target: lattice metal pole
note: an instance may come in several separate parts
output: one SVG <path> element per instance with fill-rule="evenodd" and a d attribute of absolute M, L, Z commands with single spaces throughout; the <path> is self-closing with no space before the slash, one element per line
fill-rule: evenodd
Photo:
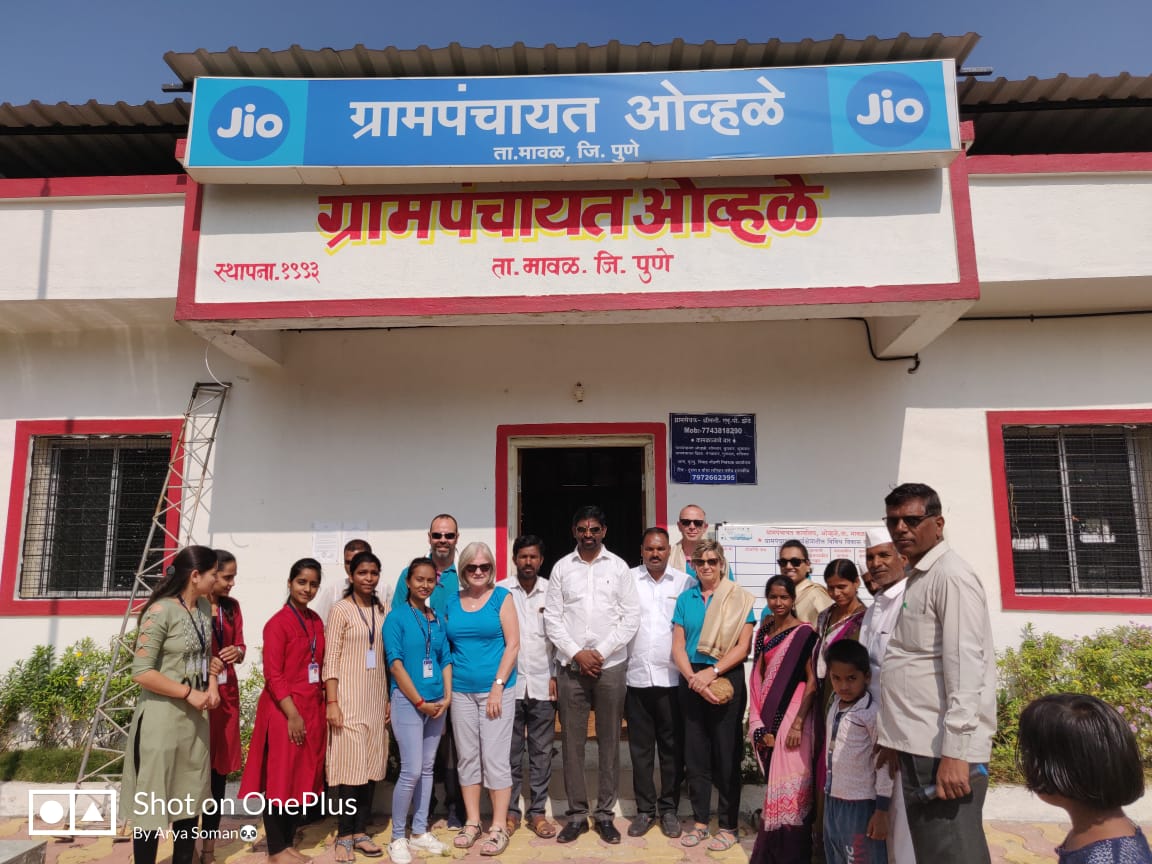
<path fill-rule="evenodd" d="M 164 484 L 134 578 L 119 632 L 111 647 L 111 659 L 102 683 L 99 700 L 87 734 L 76 784 L 91 780 L 115 781 L 121 776 L 128 731 L 138 688 L 130 678 L 135 638 L 135 619 L 167 563 L 173 550 L 195 542 L 195 525 L 202 510 L 208 512 L 206 503 L 212 488 L 211 457 L 223 404 L 231 384 L 196 383 L 183 418 L 180 439 L 175 444 Z M 111 759 L 90 771 L 88 765 L 93 751 L 111 755 Z"/>

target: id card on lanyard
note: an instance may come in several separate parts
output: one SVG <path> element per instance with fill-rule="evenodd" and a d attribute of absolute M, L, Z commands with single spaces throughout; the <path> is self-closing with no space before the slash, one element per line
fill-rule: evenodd
<path fill-rule="evenodd" d="M 207 637 L 206 628 L 202 626 L 184 601 L 183 596 L 178 596 L 178 600 L 188 615 L 191 622 L 200 647 L 200 675 L 197 683 L 206 686 L 208 677 L 208 661 L 207 657 L 210 647 L 207 643 Z"/>
<path fill-rule="evenodd" d="M 425 654 L 422 666 L 422 679 L 427 680 L 433 679 L 435 671 L 431 655 L 432 627 L 437 621 L 434 610 L 431 621 L 417 612 L 415 608 L 410 605 L 409 607 L 417 621 L 425 642 Z"/>
<path fill-rule="evenodd" d="M 377 668 L 377 663 L 376 652 L 374 646 L 374 641 L 376 633 L 375 618 L 375 602 L 371 608 L 371 624 L 363 614 L 361 607 L 360 607 L 353 598 L 353 602 L 361 619 L 367 628 L 369 636 L 369 646 L 366 652 L 366 670 L 373 670 Z"/>
<path fill-rule="evenodd" d="M 317 635 L 310 630 L 303 617 L 290 602 L 284 604 L 289 606 L 309 641 L 310 661 L 308 665 L 308 684 L 316 684 L 320 683 L 320 666 L 316 659 Z"/>

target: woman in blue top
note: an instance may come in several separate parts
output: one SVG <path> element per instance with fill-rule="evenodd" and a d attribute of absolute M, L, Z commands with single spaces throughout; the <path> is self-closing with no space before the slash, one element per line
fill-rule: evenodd
<path fill-rule="evenodd" d="M 741 789 L 740 771 L 743 752 L 743 718 L 747 700 L 743 666 L 749 652 L 755 619 L 751 608 L 742 620 L 725 621 L 719 642 L 730 647 L 719 660 L 698 650 L 707 612 L 713 596 L 728 569 L 723 547 L 711 539 L 697 544 L 692 559 L 699 583 L 686 588 L 678 597 L 672 619 L 673 629 L 672 657 L 680 673 L 679 694 L 686 742 L 693 742 L 685 750 L 685 764 L 690 802 L 696 824 L 680 838 L 683 847 L 697 846 L 707 838 L 713 785 L 717 790 L 718 832 L 707 845 L 710 851 L 725 851 L 736 843 Z M 724 702 L 711 687 L 721 677 L 729 683 L 732 696 Z"/>
<path fill-rule="evenodd" d="M 502 855 L 510 842 L 505 827 L 512 789 L 510 757 L 515 701 L 514 687 L 519 640 L 518 617 L 509 591 L 495 587 L 494 557 L 485 543 L 471 543 L 461 552 L 458 565 L 461 591 L 449 598 L 445 613 L 448 636 L 451 646 L 457 699 L 452 708 L 452 728 L 458 756 L 458 770 L 467 821 L 454 840 L 456 848 L 469 849 L 480 836 L 480 781 L 489 789 L 493 815 L 491 828 L 480 849 L 482 856 Z"/>
<path fill-rule="evenodd" d="M 436 569 L 431 559 L 424 557 L 412 560 L 406 574 L 407 600 L 389 613 L 383 626 L 383 641 L 391 676 L 391 722 L 400 753 L 401 769 L 394 790 L 392 806 L 393 822 L 392 841 L 387 849 L 394 864 L 410 864 L 413 849 L 435 855 L 443 854 L 447 848 L 428 831 L 428 812 L 433 783 L 433 768 L 437 749 L 444 727 L 453 689 L 453 668 L 443 620 L 428 606 L 428 599 L 437 583 Z M 412 815 L 412 840 L 405 836 L 406 819 L 415 796 L 415 809 Z"/>

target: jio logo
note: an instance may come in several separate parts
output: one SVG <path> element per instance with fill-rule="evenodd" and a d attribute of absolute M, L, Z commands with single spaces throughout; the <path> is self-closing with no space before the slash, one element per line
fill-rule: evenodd
<path fill-rule="evenodd" d="M 267 88 L 256 86 L 245 86 L 232 91 L 217 103 L 209 114 L 210 137 L 214 145 L 223 155 L 238 161 L 254 161 L 270 156 L 286 139 L 289 128 L 289 109 L 280 96 Z"/>
<path fill-rule="evenodd" d="M 864 139 L 877 146 L 896 147 L 913 141 L 924 132 L 930 120 L 931 108 L 927 94 L 921 85 L 913 79 L 900 73 L 884 72 L 867 76 L 858 81 L 849 93 L 846 107 L 849 124 Z"/>

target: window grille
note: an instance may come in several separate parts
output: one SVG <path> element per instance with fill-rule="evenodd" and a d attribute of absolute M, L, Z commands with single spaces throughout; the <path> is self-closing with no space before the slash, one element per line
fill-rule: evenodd
<path fill-rule="evenodd" d="M 1152 426 L 1138 425 L 1005 426 L 1003 432 L 1016 593 L 1050 595 L 1144 596 L 1152 594 L 1152 443 Z"/>
<path fill-rule="evenodd" d="M 33 437 L 20 580 L 20 598 L 101 598 L 128 597 L 166 477 L 172 443 L 170 435 L 108 436 L 37 436 Z"/>

